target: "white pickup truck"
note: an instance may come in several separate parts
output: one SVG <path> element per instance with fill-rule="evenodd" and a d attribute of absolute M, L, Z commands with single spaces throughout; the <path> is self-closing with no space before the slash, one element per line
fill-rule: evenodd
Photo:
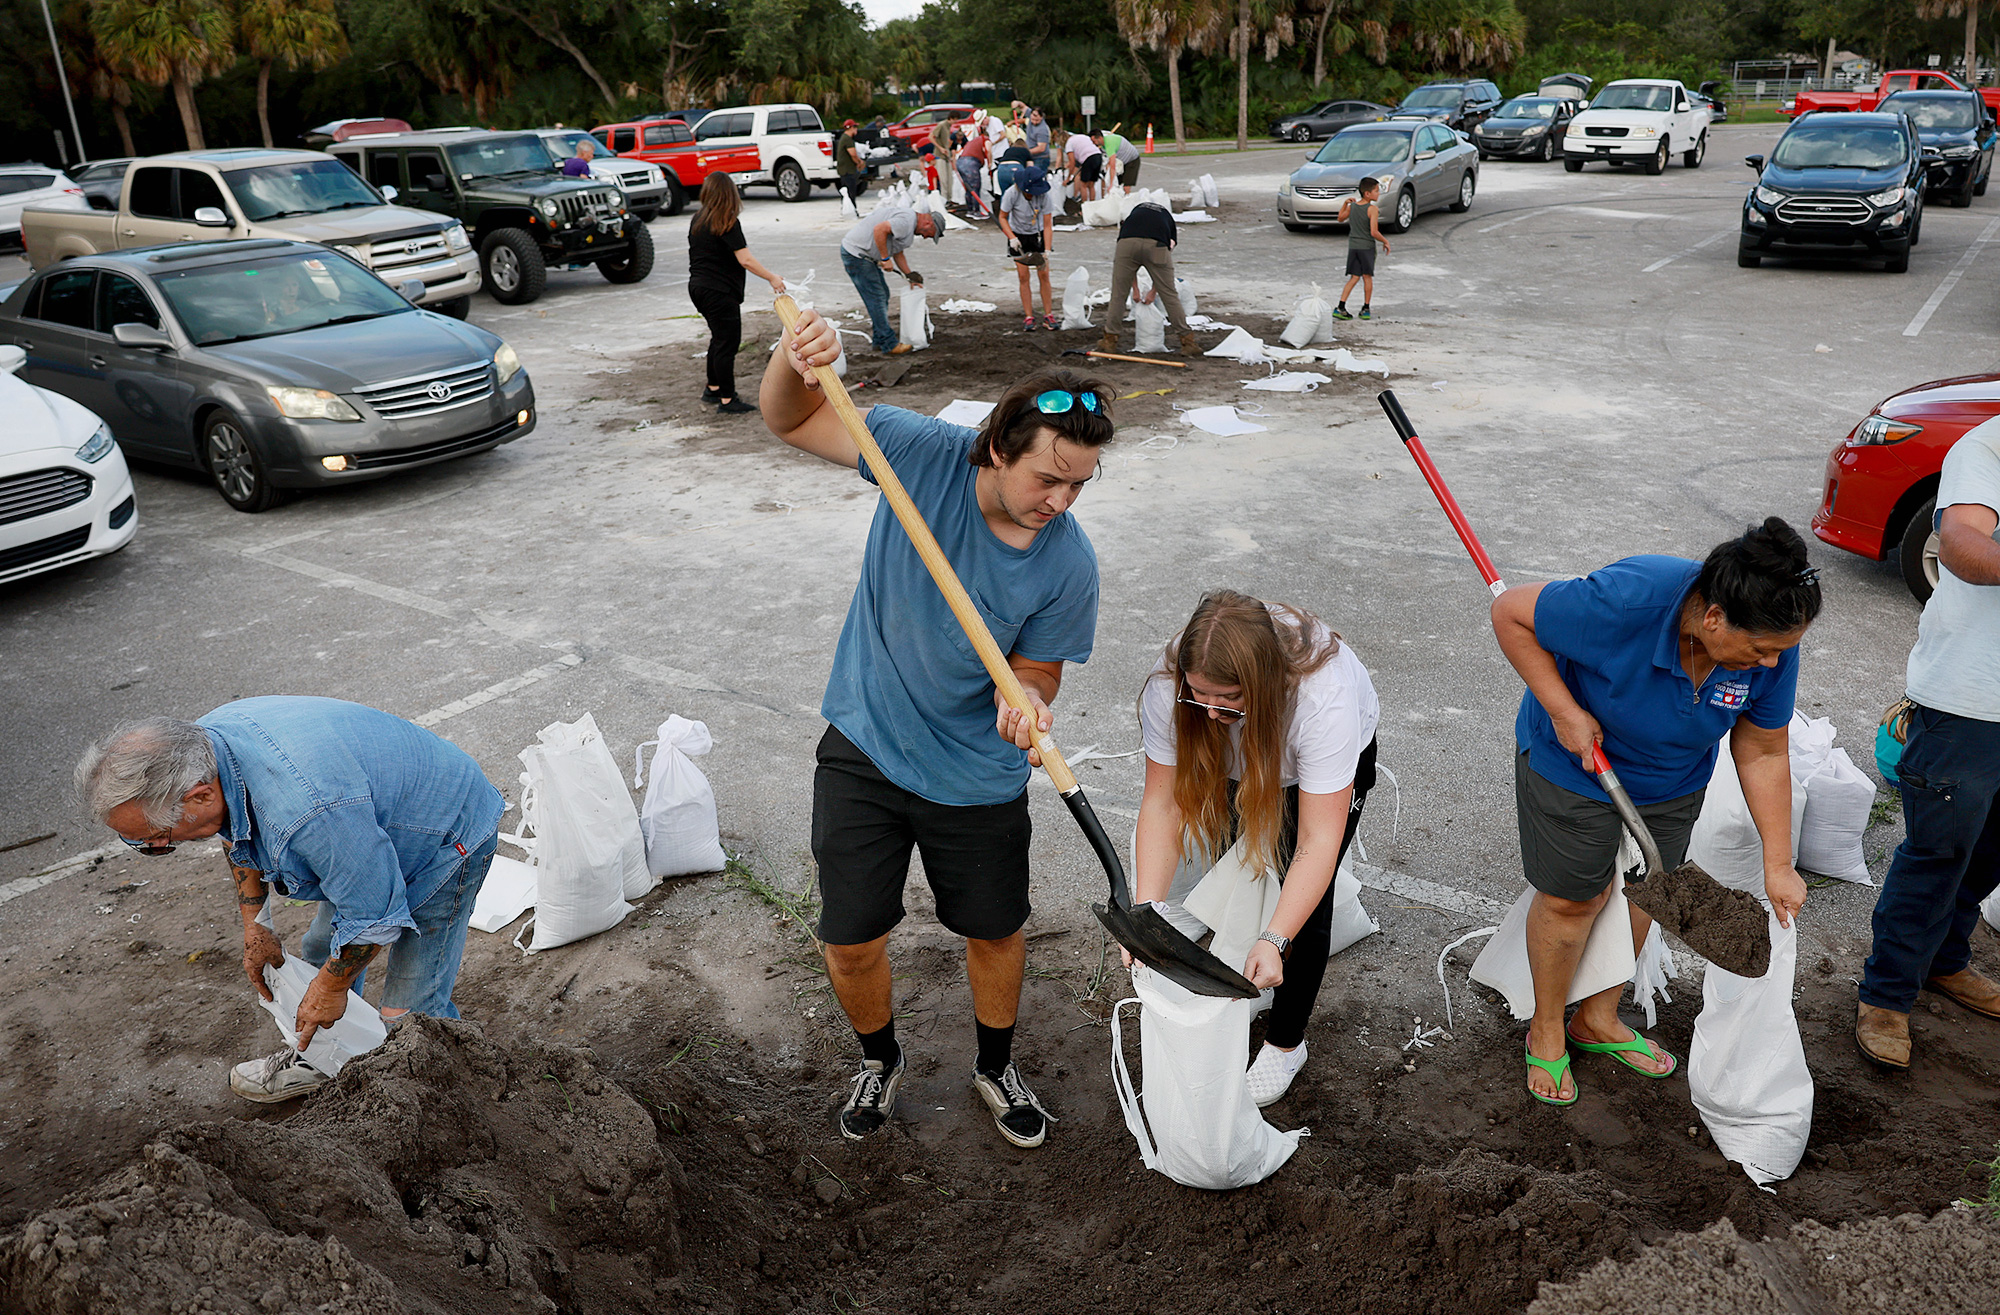
<path fill-rule="evenodd" d="M 833 155 L 834 137 L 825 129 L 814 107 L 801 102 L 711 110 L 693 129 L 697 145 L 703 156 L 731 156 L 730 174 L 739 186 L 774 185 L 780 198 L 788 202 L 806 201 L 813 187 L 828 188 L 838 175 Z M 756 167 L 738 170 L 734 165 L 747 162 L 747 151 L 754 149 L 758 156 Z"/>
<path fill-rule="evenodd" d="M 185 152 L 134 160 L 126 172 L 115 212 L 26 208 L 22 213 L 22 236 L 30 266 L 36 269 L 76 256 L 171 243 L 282 237 L 334 246 L 399 290 L 413 280 L 423 285 L 417 303 L 462 319 L 481 283 L 480 264 L 462 225 L 453 219 L 393 204 L 394 192 L 379 193 L 339 161 L 319 152 L 251 148 Z"/>
<path fill-rule="evenodd" d="M 1602 160 L 1611 166 L 1640 162 L 1648 174 L 1662 174 L 1671 155 L 1679 154 L 1685 167 L 1698 168 L 1705 154 L 1711 112 L 1706 102 L 1694 100 L 1680 81 L 1661 79 L 1627 79 L 1606 84 L 1571 121 L 1562 144 L 1565 170 L 1578 173 L 1589 160 Z"/>

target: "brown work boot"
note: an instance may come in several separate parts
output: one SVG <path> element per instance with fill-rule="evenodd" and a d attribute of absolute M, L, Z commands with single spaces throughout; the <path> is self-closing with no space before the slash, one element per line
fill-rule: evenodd
<path fill-rule="evenodd" d="M 1906 1070 L 1909 1066 L 1910 1044 L 1908 1025 L 1909 1014 L 1859 1003 L 1855 1035 L 1858 1047 L 1867 1058 L 1884 1067 Z"/>
<path fill-rule="evenodd" d="M 1925 983 L 1929 989 L 1947 996 L 1969 1009 L 1989 1017 L 2000 1018 L 2000 985 L 1972 969 L 1968 968 L 1947 976 L 1931 978 Z"/>
<path fill-rule="evenodd" d="M 1179 354 L 1183 356 L 1193 356 L 1199 354 L 1200 349 L 1192 333 L 1182 333 L 1179 337 Z"/>
<path fill-rule="evenodd" d="M 1119 344 L 1117 338 L 1113 332 L 1107 328 L 1100 337 L 1095 347 L 1098 352 L 1117 353 Z"/>

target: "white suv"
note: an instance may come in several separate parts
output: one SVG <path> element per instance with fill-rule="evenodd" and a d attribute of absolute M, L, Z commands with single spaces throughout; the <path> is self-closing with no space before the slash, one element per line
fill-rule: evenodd
<path fill-rule="evenodd" d="M 35 165 L 0 165 L 0 245 L 17 246 L 21 244 L 21 210 L 28 206 L 46 209 L 86 210 L 90 208 L 83 189 L 62 172 L 54 168 Z"/>
<path fill-rule="evenodd" d="M 1679 154 L 1685 167 L 1697 168 L 1705 154 L 1711 112 L 1705 102 L 1694 102 L 1681 82 L 1662 79 L 1631 79 L 1608 83 L 1572 118 L 1562 144 L 1565 170 L 1578 173 L 1586 161 L 1599 158 L 1610 164 L 1641 163 L 1649 175 L 1663 172 L 1671 155 Z"/>
<path fill-rule="evenodd" d="M 694 130 L 696 141 L 703 154 L 743 153 L 743 165 L 749 165 L 747 148 L 755 147 L 758 155 L 756 169 L 731 170 L 731 176 L 740 186 L 773 184 L 781 198 L 792 203 L 808 198 L 812 185 L 829 186 L 837 177 L 832 135 L 824 128 L 814 107 L 805 104 L 789 103 L 717 110 L 704 116 Z"/>

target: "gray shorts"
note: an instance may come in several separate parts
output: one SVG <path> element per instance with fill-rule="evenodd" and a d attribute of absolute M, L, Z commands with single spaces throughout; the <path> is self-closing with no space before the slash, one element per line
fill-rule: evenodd
<path fill-rule="evenodd" d="M 1530 769 L 1528 752 L 1520 752 L 1516 760 L 1516 792 L 1520 842 L 1526 879 L 1537 891 L 1565 900 L 1585 903 L 1603 892 L 1613 878 L 1623 826 L 1613 805 L 1586 797 L 1553 783 Z M 1683 863 L 1705 793 L 1704 789 L 1670 801 L 1637 806 L 1669 870 Z"/>

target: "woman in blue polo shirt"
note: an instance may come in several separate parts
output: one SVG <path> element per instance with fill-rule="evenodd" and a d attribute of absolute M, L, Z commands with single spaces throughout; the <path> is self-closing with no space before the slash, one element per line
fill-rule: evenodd
<path fill-rule="evenodd" d="M 1500 647 L 1528 685 L 1517 719 L 1516 793 L 1522 855 L 1528 881 L 1536 890 L 1526 929 L 1536 1000 L 1526 1051 L 1530 1093 L 1546 1104 L 1569 1105 L 1577 1098 L 1567 1050 L 1603 1053 L 1647 1077 L 1664 1078 L 1676 1070 L 1675 1058 L 1618 1020 L 1622 985 L 1584 999 L 1566 1029 L 1563 1018 L 1571 980 L 1613 877 L 1622 824 L 1589 765 L 1592 744 L 1600 745 L 1638 806 L 1669 868 L 1681 864 L 1724 735 L 1764 847 L 1766 893 L 1780 922 L 1788 927 L 1805 900 L 1805 886 L 1792 865 L 1788 729 L 1797 685 L 1798 644 L 1821 608 L 1821 592 L 1804 543 L 1790 526 L 1776 517 L 1717 547 L 1701 562 L 1666 556 L 1629 557 L 1579 579 L 1516 587 L 1496 599 L 1491 613 Z M 1652 920 L 1630 907 L 1635 952 L 1644 944 Z"/>

